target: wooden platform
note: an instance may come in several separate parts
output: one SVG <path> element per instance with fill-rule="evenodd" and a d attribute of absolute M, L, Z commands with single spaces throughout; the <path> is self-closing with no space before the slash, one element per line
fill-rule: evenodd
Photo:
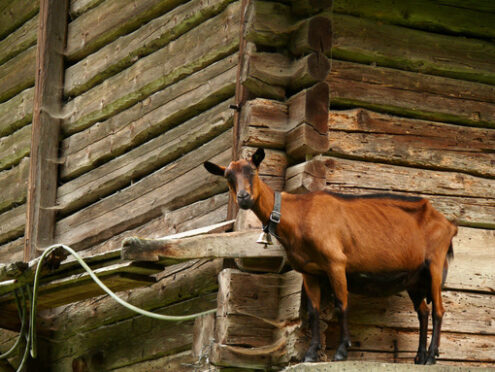
<path fill-rule="evenodd" d="M 419 372 L 423 371 L 434 372 L 461 372 L 474 371 L 478 372 L 485 371 L 495 371 L 495 368 L 481 367 L 442 365 L 440 364 L 428 366 L 400 363 L 362 362 L 364 361 L 346 361 L 344 362 L 322 363 L 302 363 L 285 368 L 283 371 L 288 372 L 330 372 L 334 371 L 357 372 L 365 371 L 370 372 Z"/>

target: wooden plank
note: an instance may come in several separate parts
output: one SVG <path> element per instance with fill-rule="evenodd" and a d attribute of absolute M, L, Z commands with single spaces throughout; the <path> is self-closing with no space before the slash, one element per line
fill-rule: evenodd
<path fill-rule="evenodd" d="M 118 249 L 120 257 L 120 250 L 123 239 L 127 237 L 134 236 L 145 237 L 149 239 L 159 238 L 161 236 L 194 229 L 199 227 L 224 221 L 227 215 L 227 210 L 228 194 L 222 193 L 211 197 L 191 204 L 175 210 L 164 210 L 162 215 L 136 228 L 130 229 L 120 234 L 114 236 L 105 242 L 95 245 L 88 249 L 81 252 L 81 254 L 94 254 Z"/>
<path fill-rule="evenodd" d="M 72 66 L 65 70 L 64 90 L 66 96 L 76 96 L 109 77 L 133 64 L 136 60 L 150 54 L 223 10 L 232 0 L 218 0 L 206 2 L 195 0 L 178 6 L 165 14 L 152 20 L 130 34 L 122 36 L 111 43 L 109 43 Z"/>
<path fill-rule="evenodd" d="M 33 86 L 35 79 L 36 46 L 31 46 L 31 47 L 9 60 L 7 62 L 0 66 L 0 80 L 2 81 L 2 85 L 0 89 L 0 102 L 7 101 L 20 92 L 25 89 Z"/>
<path fill-rule="evenodd" d="M 33 17 L 38 11 L 39 7 L 39 0 L 16 0 L 12 1 L 6 1 L 0 12 L 0 38 L 3 39 L 8 34 L 12 32 L 26 21 Z"/>
<path fill-rule="evenodd" d="M 36 43 L 37 37 L 37 33 L 38 17 L 37 15 L 32 18 L 26 22 L 19 28 L 15 31 L 11 33 L 5 38 L 0 41 L 0 64 L 2 64 L 9 59 L 14 57 L 21 52 L 25 50 Z"/>
<path fill-rule="evenodd" d="M 4 243 L 15 239 L 23 235 L 25 229 L 26 213 L 26 206 L 24 203 L 23 205 L 16 207 L 5 212 L 0 215 L 0 243 Z"/>
<path fill-rule="evenodd" d="M 330 87 L 331 105 L 336 106 L 358 106 L 408 117 L 486 127 L 495 127 L 495 106 L 493 100 L 495 90 L 493 86 L 443 77 L 420 74 L 383 67 L 376 67 L 348 62 L 333 60 L 332 69 L 326 80 Z"/>
<path fill-rule="evenodd" d="M 6 136 L 19 129 L 29 123 L 32 119 L 33 100 L 34 94 L 34 88 L 30 88 L 23 91 L 8 101 L 0 104 L 0 136 Z"/>
<path fill-rule="evenodd" d="M 141 1 L 137 4 L 130 0 L 107 0 L 84 13 L 69 24 L 66 52 L 67 58 L 71 61 L 79 60 L 122 35 L 129 33 L 136 29 L 141 25 L 161 14 L 164 13 L 182 3 L 182 0 L 170 0 L 166 1 L 148 0 Z"/>
<path fill-rule="evenodd" d="M 409 28 L 426 30 L 431 32 L 453 34 L 468 35 L 473 37 L 488 38 L 495 36 L 495 32 L 490 26 L 494 20 L 494 16 L 486 11 L 482 11 L 465 6 L 466 2 L 460 2 L 453 4 L 449 1 L 437 1 L 433 2 L 421 0 L 409 3 L 395 3 L 390 0 L 383 0 L 375 2 L 372 4 L 366 1 L 358 0 L 347 1 L 341 0 L 334 0 L 333 9 L 334 13 L 342 13 L 361 17 L 374 19 L 378 21 L 404 26 Z M 478 20 L 474 26 L 472 19 Z"/>
<path fill-rule="evenodd" d="M 64 120 L 63 129 L 66 134 L 71 134 L 84 129 L 97 121 L 102 120 L 130 106 L 157 91 L 237 51 L 239 40 L 238 30 L 239 18 L 239 2 L 230 5 L 220 14 L 208 20 L 149 56 L 142 58 L 127 69 L 105 80 L 102 86 L 97 86 L 68 102 L 64 107 Z"/>
<path fill-rule="evenodd" d="M 68 0 L 53 3 L 48 0 L 41 0 L 40 5 L 38 36 L 36 56 L 36 77 L 33 108 L 33 117 L 30 159 L 30 169 L 28 187 L 24 259 L 27 261 L 37 256 L 37 249 L 45 247 L 52 243 L 55 225 L 55 212 L 49 208 L 55 205 L 56 197 L 58 165 L 55 160 L 58 155 L 58 144 L 60 121 L 57 115 L 61 110 L 64 57 L 61 51 L 65 45 L 68 8 Z"/>
<path fill-rule="evenodd" d="M 144 261 L 158 261 L 162 263 L 174 263 L 197 258 L 212 258 L 216 257 L 223 258 L 262 257 L 279 257 L 284 255 L 281 245 L 275 241 L 273 246 L 265 246 L 255 243 L 260 233 L 255 231 L 225 233 L 179 239 L 163 240 L 142 239 L 135 237 L 127 238 L 123 241 L 122 252 L 122 256 L 124 259 Z"/>
<path fill-rule="evenodd" d="M 333 47 L 332 54 L 334 58 L 350 60 L 365 63 L 375 63 L 379 65 L 434 75 L 446 76 L 462 80 L 470 80 L 493 85 L 495 81 L 495 70 L 491 61 L 495 56 L 495 47 L 487 41 L 450 35 L 443 35 L 416 30 L 409 28 L 385 24 L 371 20 L 340 14 L 333 14 Z M 407 58 L 404 58 L 404 45 L 415 45 L 407 50 Z M 491 22 L 484 27 L 490 27 Z M 460 53 L 461 50 L 468 54 Z"/>
<path fill-rule="evenodd" d="M 182 372 L 189 372 L 193 366 L 195 366 L 197 362 L 197 358 L 192 355 L 192 351 L 188 350 L 179 353 L 141 362 L 120 368 L 114 369 L 115 372 L 133 372 L 137 370 L 149 371 L 150 370 L 162 370 Z"/>
<path fill-rule="evenodd" d="M 234 85 L 232 81 L 235 76 L 235 68 L 233 64 L 237 60 L 233 59 L 230 68 L 216 76 L 212 76 L 209 80 L 210 86 L 202 85 L 192 87 L 188 84 L 178 83 L 178 87 L 172 86 L 173 90 L 183 90 L 191 88 L 174 99 L 170 99 L 161 106 L 134 120 L 126 123 L 120 123 L 119 127 L 110 132 L 110 128 L 105 128 L 107 135 L 101 139 L 95 138 L 93 142 L 76 152 L 65 154 L 64 164 L 61 169 L 61 178 L 65 180 L 78 176 L 83 173 L 108 160 L 116 157 L 139 145 L 146 146 L 151 150 L 153 145 L 144 143 L 152 139 L 157 143 L 158 135 L 167 132 L 170 137 L 169 143 L 179 135 L 178 124 L 185 132 L 192 129 L 194 125 L 198 125 L 197 115 L 216 104 L 216 107 L 201 115 L 202 120 L 220 120 L 224 126 L 229 122 L 229 112 L 228 105 L 232 102 L 221 102 L 234 94 Z M 94 133 L 91 128 L 82 134 Z M 221 122 L 216 128 L 212 128 L 211 132 L 219 129 Z M 168 92 L 172 89 L 164 89 Z"/>
<path fill-rule="evenodd" d="M 228 162 L 229 157 L 228 153 L 232 134 L 230 130 L 196 150 L 189 153 L 129 187 L 63 219 L 58 221 L 56 231 L 56 241 L 62 241 L 76 249 L 80 249 L 104 240 L 133 226 L 138 225 L 160 215 L 162 208 L 177 208 L 219 192 L 226 189 L 225 181 L 217 177 L 207 175 L 202 165 L 204 161 L 212 158 L 222 163 Z"/>
<path fill-rule="evenodd" d="M 0 138 L 0 170 L 7 169 L 19 163 L 24 158 L 30 154 L 31 137 L 32 125 L 27 125 L 8 136 Z"/>
<path fill-rule="evenodd" d="M 403 331 L 399 329 L 383 328 L 357 325 L 351 324 L 349 329 L 353 346 L 350 348 L 354 352 L 365 351 L 398 353 L 400 359 L 406 362 L 405 358 L 410 357 L 411 363 L 418 346 L 418 331 Z M 495 347 L 495 337 L 491 335 L 468 335 L 460 333 L 442 332 L 441 337 L 440 355 L 437 362 L 442 364 L 442 360 L 473 361 L 477 361 L 494 362 L 493 348 Z M 327 353 L 331 355 L 331 351 L 335 351 L 339 342 L 339 333 L 340 328 L 336 322 L 331 322 L 326 332 L 327 348 Z"/>
<path fill-rule="evenodd" d="M 21 237 L 14 240 L 12 240 L 0 246 L 0 262 L 5 263 L 18 262 L 23 260 L 24 238 L 25 237 Z"/>
<path fill-rule="evenodd" d="M 427 121 L 404 118 L 382 114 L 366 110 L 358 109 L 345 111 L 332 111 L 329 117 L 329 139 L 332 153 L 356 158 L 417 167 L 461 172 L 491 178 L 495 177 L 495 156 L 491 151 L 495 145 L 495 133 L 492 129 L 472 128 Z"/>
<path fill-rule="evenodd" d="M 27 195 L 27 183 L 29 171 L 29 158 L 24 158 L 18 166 L 6 171 L 0 172 L 0 185 L 2 185 L 2 192 L 0 195 L 0 212 L 1 212 L 14 206 L 24 203 Z"/>

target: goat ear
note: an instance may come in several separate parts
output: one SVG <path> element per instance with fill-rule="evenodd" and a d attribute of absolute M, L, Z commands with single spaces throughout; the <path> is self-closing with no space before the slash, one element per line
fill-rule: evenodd
<path fill-rule="evenodd" d="M 255 165 L 257 169 L 265 157 L 265 153 L 263 148 L 258 148 L 257 150 L 252 156 L 251 160 L 254 165 Z"/>
<path fill-rule="evenodd" d="M 209 173 L 219 176 L 224 176 L 226 167 L 221 166 L 217 165 L 208 161 L 206 161 L 205 163 L 204 161 L 204 166 Z"/>

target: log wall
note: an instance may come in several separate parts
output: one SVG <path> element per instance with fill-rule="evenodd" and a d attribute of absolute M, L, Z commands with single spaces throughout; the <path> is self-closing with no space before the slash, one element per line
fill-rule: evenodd
<path fill-rule="evenodd" d="M 0 6 L 0 150 L 0 187 L 2 191 L 0 197 L 0 262 L 6 262 L 23 259 L 24 233 L 26 214 L 26 203 L 29 172 L 29 161 L 31 137 L 31 122 L 33 114 L 33 106 L 39 1 L 33 1 L 16 0 L 6 2 Z"/>

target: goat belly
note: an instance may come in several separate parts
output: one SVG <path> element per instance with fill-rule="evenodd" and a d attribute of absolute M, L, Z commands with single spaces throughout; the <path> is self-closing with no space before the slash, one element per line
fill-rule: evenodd
<path fill-rule="evenodd" d="M 398 271 L 378 273 L 365 273 L 355 272 L 346 274 L 348 289 L 350 292 L 364 295 L 377 297 L 382 296 L 388 296 L 407 289 L 418 284 L 420 282 L 426 286 L 428 278 L 422 267 L 416 271 L 412 272 L 406 271 Z"/>

